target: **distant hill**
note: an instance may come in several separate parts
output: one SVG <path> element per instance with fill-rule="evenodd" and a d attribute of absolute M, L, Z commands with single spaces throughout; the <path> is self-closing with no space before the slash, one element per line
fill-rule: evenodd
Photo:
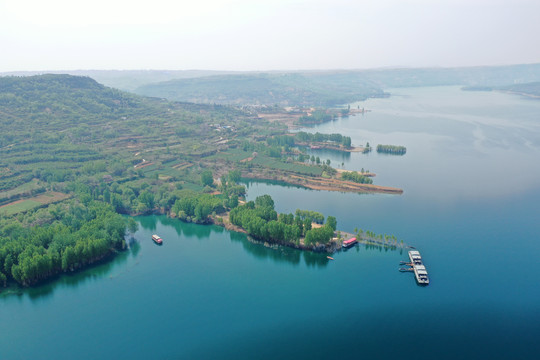
<path fill-rule="evenodd" d="M 540 82 L 532 82 L 530 83 L 518 84 L 502 87 L 499 89 L 501 90 L 521 95 L 525 96 L 536 97 L 540 98 Z"/>
<path fill-rule="evenodd" d="M 269 105 L 278 104 L 284 106 L 292 105 L 315 106 L 328 106 L 366 99 L 375 96 L 383 96 L 384 92 L 369 81 L 358 81 L 352 78 L 344 79 L 338 79 L 344 75 L 329 74 L 323 76 L 307 74 L 284 73 L 286 74 L 247 74 L 214 76 L 170 81 L 142 86 L 134 91 L 139 94 L 164 98 L 174 100 L 201 103 L 235 104 L 240 105 Z"/>
<path fill-rule="evenodd" d="M 518 82 L 540 81 L 540 64 L 504 66 L 453 68 L 387 69 L 372 70 L 308 71 L 295 73 L 279 72 L 264 74 L 251 73 L 213 76 L 174 80 L 144 85 L 134 90 L 136 93 L 175 100 L 202 103 L 235 104 L 244 104 L 328 106 L 337 105 L 385 95 L 383 89 L 402 87 L 462 85 L 464 86 L 483 87 L 502 86 Z"/>
<path fill-rule="evenodd" d="M 523 65 L 493 66 L 442 68 L 393 69 L 372 70 L 366 73 L 366 78 L 383 88 L 400 87 L 435 86 L 443 86 L 456 85 L 480 87 L 487 87 L 504 86 L 509 84 L 520 83 L 535 81 L 540 81 L 540 64 L 527 64 Z"/>
<path fill-rule="evenodd" d="M 138 87 L 150 83 L 161 82 L 175 79 L 179 79 L 228 74 L 235 73 L 228 71 L 192 70 L 66 70 L 64 71 L 24 71 L 0 73 L 0 76 L 31 76 L 47 74 L 67 74 L 75 76 L 89 77 L 104 85 L 126 91 L 133 91 Z"/>
<path fill-rule="evenodd" d="M 526 64 L 522 65 L 449 68 L 411 68 L 356 70 L 301 71 L 244 72 L 197 70 L 174 71 L 164 70 L 80 70 L 62 72 L 74 75 L 88 76 L 107 86 L 140 94 L 173 100 L 201 103 L 218 104 L 310 105 L 321 106 L 343 104 L 375 96 L 384 96 L 384 89 L 403 87 L 458 85 L 478 90 L 531 82 L 540 82 L 540 64 Z M 35 75 L 40 72 L 1 73 L 0 76 L 12 75 L 23 76 Z"/>

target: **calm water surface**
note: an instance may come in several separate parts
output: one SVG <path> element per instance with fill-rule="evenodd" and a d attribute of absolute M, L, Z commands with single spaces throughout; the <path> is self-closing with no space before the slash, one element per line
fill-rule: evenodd
<path fill-rule="evenodd" d="M 407 146 L 406 156 L 349 154 L 321 151 L 313 153 L 347 169 L 367 169 L 378 174 L 374 183 L 404 188 L 403 195 L 366 195 L 323 192 L 265 183 L 249 183 L 248 199 L 264 194 L 272 194 L 279 212 L 293 212 L 298 208 L 315 210 L 338 217 L 338 228 L 351 232 L 355 227 L 394 235 L 422 251 L 432 282 L 425 288 L 416 285 L 411 274 L 397 272 L 400 260 L 406 259 L 406 252 L 360 247 L 334 255 L 335 261 L 327 261 L 326 256 L 284 248 L 271 249 L 249 242 L 243 234 L 230 233 L 218 227 L 187 224 L 161 216 L 138 217 L 141 226 L 129 251 L 124 252 L 110 262 L 30 290 L 11 289 L 0 295 L 0 359 L 57 358 L 209 359 L 342 358 L 393 358 L 405 356 L 427 359 L 483 358 L 496 359 L 537 358 L 540 332 L 540 211 L 540 102 L 500 93 L 464 92 L 454 87 L 390 90 L 395 96 L 353 104 L 373 111 L 308 129 L 326 133 L 339 132 L 351 136 L 354 144 L 393 144 Z M 154 232 L 164 237 L 164 246 L 155 246 L 149 238 Z"/>

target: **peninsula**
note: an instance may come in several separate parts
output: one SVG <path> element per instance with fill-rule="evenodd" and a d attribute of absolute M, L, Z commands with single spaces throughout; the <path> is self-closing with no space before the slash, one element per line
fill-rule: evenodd
<path fill-rule="evenodd" d="M 135 95 L 106 87 L 87 77 L 63 75 L 39 75 L 26 77 L 0 77 L 0 121 L 3 131 L 0 135 L 0 260 L 0 285 L 15 282 L 27 287 L 63 273 L 84 268 L 126 248 L 125 235 L 136 231 L 137 224 L 130 218 L 118 214 L 140 215 L 158 212 L 165 213 L 185 221 L 203 224 L 230 218 L 230 223 L 265 241 L 291 243 L 292 229 L 274 232 L 275 223 L 268 224 L 269 235 L 254 232 L 238 215 L 252 210 L 248 204 L 239 205 L 246 191 L 241 178 L 278 180 L 290 184 L 318 190 L 402 194 L 402 189 L 373 185 L 373 173 L 337 171 L 329 161 L 307 153 L 305 144 L 354 151 L 350 138 L 339 134 L 289 134 L 287 126 L 277 121 L 268 121 L 249 110 L 233 106 L 181 103 Z M 331 251 L 334 231 L 302 228 L 302 235 L 296 233 L 293 243 L 306 249 Z M 281 222 L 277 214 L 266 220 Z M 288 215 L 281 223 L 291 225 Z"/>

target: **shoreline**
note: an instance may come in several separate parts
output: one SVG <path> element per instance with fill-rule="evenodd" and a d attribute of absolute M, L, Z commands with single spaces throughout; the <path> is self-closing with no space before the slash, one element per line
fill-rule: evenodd
<path fill-rule="evenodd" d="M 303 238 L 301 238 L 299 244 L 292 243 L 260 241 L 252 236 L 244 229 L 231 223 L 229 219 L 229 212 L 225 212 L 223 216 L 217 215 L 217 213 L 215 218 L 211 216 L 209 218 L 212 224 L 223 227 L 227 230 L 245 234 L 247 235 L 248 241 L 262 245 L 266 247 L 281 246 L 297 249 L 303 251 L 309 251 L 317 253 L 327 253 L 331 254 L 336 252 L 341 246 L 342 241 L 340 241 L 336 238 L 334 238 L 326 244 L 320 244 L 312 246 L 307 246 L 303 244 Z M 218 216 L 221 220 L 221 222 L 217 221 Z"/>
<path fill-rule="evenodd" d="M 403 193 L 403 189 L 391 187 L 369 184 L 361 184 L 349 181 L 335 179 L 315 178 L 301 175 L 293 174 L 284 175 L 256 173 L 252 173 L 242 174 L 244 178 L 250 179 L 271 180 L 281 181 L 287 184 L 299 186 L 314 190 L 320 190 L 346 192 L 369 193 L 381 193 L 401 195 Z"/>
<path fill-rule="evenodd" d="M 497 90 L 503 93 L 514 95 L 516 95 L 524 97 L 538 100 L 540 99 L 540 95 L 531 94 L 531 93 L 517 91 L 507 90 Z"/>
<path fill-rule="evenodd" d="M 352 146 L 348 148 L 346 147 L 338 146 L 330 144 L 317 142 L 307 143 L 309 142 L 298 142 L 294 144 L 296 145 L 294 146 L 301 146 L 310 148 L 312 150 L 316 150 L 325 149 L 339 151 L 352 153 L 355 152 L 362 152 L 362 153 L 366 151 L 366 148 L 361 146 L 355 146 L 357 147 Z"/>

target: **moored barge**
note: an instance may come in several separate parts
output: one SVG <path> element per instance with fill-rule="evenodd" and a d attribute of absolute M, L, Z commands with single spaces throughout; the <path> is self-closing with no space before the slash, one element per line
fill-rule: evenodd
<path fill-rule="evenodd" d="M 416 279 L 417 283 L 421 285 L 429 285 L 429 280 L 428 273 L 423 263 L 422 258 L 418 250 L 413 250 L 408 252 L 408 253 Z"/>

